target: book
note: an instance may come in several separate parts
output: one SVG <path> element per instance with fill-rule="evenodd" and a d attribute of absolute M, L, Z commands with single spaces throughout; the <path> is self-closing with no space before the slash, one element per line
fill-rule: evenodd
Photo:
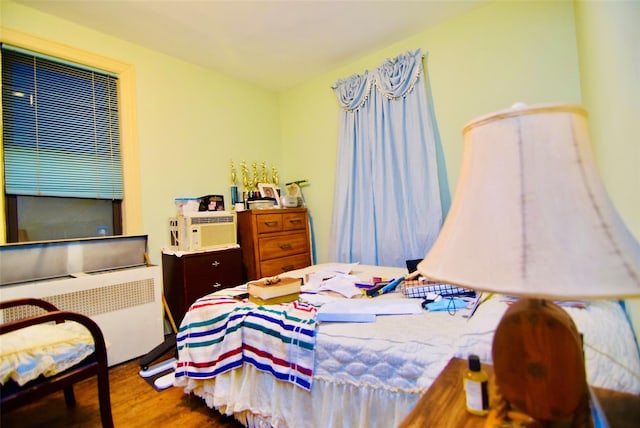
<path fill-rule="evenodd" d="M 272 277 L 270 278 L 264 278 L 256 281 L 252 281 L 247 284 L 247 291 L 250 297 L 258 298 L 266 301 L 267 300 L 283 296 L 295 294 L 299 294 L 301 290 L 302 280 L 301 278 L 284 277 Z"/>
<path fill-rule="evenodd" d="M 293 301 L 298 300 L 300 293 L 293 293 L 286 295 L 280 296 L 267 299 L 263 299 L 255 296 L 249 295 L 248 301 L 257 305 L 268 305 L 285 303 L 289 303 Z"/>

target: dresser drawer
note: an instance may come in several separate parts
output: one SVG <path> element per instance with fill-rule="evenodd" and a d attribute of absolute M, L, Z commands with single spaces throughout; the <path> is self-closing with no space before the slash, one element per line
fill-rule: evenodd
<path fill-rule="evenodd" d="M 307 251 L 307 238 L 304 232 L 292 233 L 271 237 L 263 237 L 259 239 L 259 246 L 260 260 L 265 260 L 297 254 L 299 254 Z"/>
<path fill-rule="evenodd" d="M 277 232 L 283 231 L 282 214 L 260 214 L 256 216 L 256 223 L 257 233 L 259 234 Z"/>
<path fill-rule="evenodd" d="M 260 266 L 262 277 L 274 276 L 285 272 L 310 266 L 310 257 L 308 253 L 291 256 L 261 262 Z"/>
<path fill-rule="evenodd" d="M 303 229 L 307 227 L 306 221 L 306 217 L 305 213 L 286 213 L 282 215 L 282 227 L 284 231 Z"/>
<path fill-rule="evenodd" d="M 201 297 L 227 287 L 234 286 L 242 283 L 242 271 L 237 267 L 241 266 L 241 256 L 238 251 L 230 252 L 224 252 L 220 251 L 205 254 L 186 257 L 184 261 L 184 281 L 186 286 L 184 291 L 186 302 L 193 302 Z"/>
<path fill-rule="evenodd" d="M 195 276 L 208 276 L 215 275 L 219 272 L 219 268 L 225 261 L 224 255 L 217 255 L 203 254 L 201 255 L 191 255 L 184 258 L 184 264 L 186 268 L 185 276 L 190 279 Z"/>

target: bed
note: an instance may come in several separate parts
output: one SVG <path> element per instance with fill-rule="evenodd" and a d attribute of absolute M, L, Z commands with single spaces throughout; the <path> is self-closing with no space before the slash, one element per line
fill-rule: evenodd
<path fill-rule="evenodd" d="M 208 366 L 200 372 L 192 372 L 190 368 L 199 365 L 191 362 L 193 349 L 180 345 L 181 340 L 192 340 L 205 330 L 200 330 L 195 326 L 204 324 L 203 320 L 218 316 L 210 312 L 213 302 L 231 305 L 238 301 L 230 297 L 243 291 L 242 286 L 205 296 L 194 303 L 183 320 L 178 337 L 178 366 L 175 385 L 204 399 L 209 407 L 234 417 L 247 427 L 397 427 L 452 357 L 466 358 L 471 353 L 477 354 L 483 363 L 491 363 L 491 347 L 494 330 L 508 304 L 504 296 L 493 295 L 482 302 L 470 319 L 443 311 L 404 315 L 377 316 L 374 323 L 318 323 L 312 314 L 302 322 L 298 316 L 307 306 L 296 307 L 294 316 L 288 315 L 283 318 L 298 320 L 288 331 L 298 333 L 309 330 L 311 335 L 306 337 L 292 335 L 297 342 L 308 344 L 292 356 L 290 349 L 284 351 L 282 359 L 300 359 L 300 365 L 284 374 L 274 372 L 260 363 L 261 354 L 249 345 L 236 347 L 254 358 L 250 365 L 240 357 L 230 357 L 232 352 L 223 348 L 222 342 L 209 341 L 198 349 L 201 366 Z M 584 338 L 585 356 L 589 385 L 640 395 L 640 360 L 634 335 L 622 306 L 616 301 L 593 301 L 586 308 L 566 307 Z M 396 277 L 407 273 L 406 269 L 357 265 L 352 273 L 363 279 L 374 276 Z M 261 327 L 232 330 L 239 332 L 238 340 L 253 340 L 276 353 L 272 335 L 260 332 Z M 323 264 L 291 272 L 287 275 L 302 277 L 324 269 Z M 397 291 L 373 299 L 392 299 L 404 296 Z M 230 331 L 232 326 L 229 320 L 217 317 L 218 322 Z M 213 359 L 216 372 L 208 370 Z"/>

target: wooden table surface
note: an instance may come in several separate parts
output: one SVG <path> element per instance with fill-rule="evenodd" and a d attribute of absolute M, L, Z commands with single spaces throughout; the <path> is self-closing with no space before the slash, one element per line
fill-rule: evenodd
<path fill-rule="evenodd" d="M 486 417 L 478 416 L 471 414 L 466 410 L 465 395 L 463 388 L 463 374 L 467 371 L 468 364 L 466 360 L 458 358 L 452 358 L 430 388 L 423 396 L 400 426 L 400 428 L 448 427 L 455 428 L 461 428 L 484 427 Z M 636 428 L 640 426 L 640 396 L 593 387 L 595 394 L 606 416 L 611 428 Z M 491 382 L 493 371 L 493 367 L 483 363 L 483 368 L 489 376 L 490 380 L 489 389 L 492 397 L 493 386 Z"/>

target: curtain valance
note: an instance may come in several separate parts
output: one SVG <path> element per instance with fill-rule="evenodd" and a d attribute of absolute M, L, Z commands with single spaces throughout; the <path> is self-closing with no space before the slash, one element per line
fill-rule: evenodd
<path fill-rule="evenodd" d="M 340 105 L 344 110 L 351 111 L 358 110 L 369 97 L 371 90 L 375 87 L 380 94 L 389 99 L 395 99 L 402 98 L 412 91 L 421 73 L 422 50 L 418 49 L 414 51 L 402 54 L 392 59 L 388 59 L 374 70 L 372 72 L 366 71 L 361 75 L 357 74 L 337 81 L 333 88 L 338 99 Z"/>

